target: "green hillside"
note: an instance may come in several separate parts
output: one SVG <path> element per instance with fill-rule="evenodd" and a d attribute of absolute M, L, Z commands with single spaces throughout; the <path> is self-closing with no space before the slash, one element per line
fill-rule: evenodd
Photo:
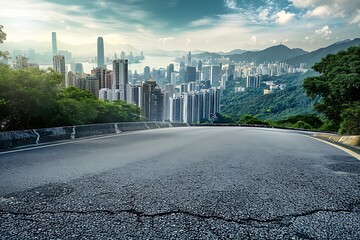
<path fill-rule="evenodd" d="M 243 93 L 229 93 L 222 98 L 221 113 L 228 115 L 235 119 L 239 119 L 241 115 L 249 114 L 254 115 L 261 119 L 275 121 L 299 114 L 310 114 L 315 113 L 313 109 L 313 104 L 318 99 L 312 100 L 304 93 L 302 85 L 305 78 L 316 75 L 315 71 L 309 71 L 303 74 L 300 73 L 270 78 L 271 81 L 279 81 L 287 85 L 286 89 L 278 92 L 266 95 L 263 95 L 264 86 L 258 89 L 248 89 Z"/>

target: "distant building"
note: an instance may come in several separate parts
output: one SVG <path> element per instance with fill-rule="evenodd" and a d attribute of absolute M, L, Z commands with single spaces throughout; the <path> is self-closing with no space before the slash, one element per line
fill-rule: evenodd
<path fill-rule="evenodd" d="M 170 103 L 170 121 L 179 123 L 183 122 L 183 98 L 181 95 L 177 95 L 173 94 L 175 95 L 169 99 Z"/>
<path fill-rule="evenodd" d="M 72 60 L 72 53 L 70 51 L 64 50 L 59 50 L 58 53 L 58 55 L 63 55 L 65 58 L 66 62 L 70 63 Z"/>
<path fill-rule="evenodd" d="M 102 88 L 104 89 L 100 89 L 99 92 L 99 99 L 104 100 L 113 101 L 112 96 L 112 90 L 108 88 Z"/>
<path fill-rule="evenodd" d="M 247 76 L 246 87 L 247 88 L 259 88 L 260 86 L 260 76 Z"/>
<path fill-rule="evenodd" d="M 144 80 L 146 81 L 151 78 L 150 66 L 149 68 L 149 66 L 145 66 L 144 71 Z"/>
<path fill-rule="evenodd" d="M 185 83 L 194 82 L 196 81 L 196 67 L 193 67 L 190 66 L 186 67 L 185 77 L 185 81 L 184 81 Z"/>
<path fill-rule="evenodd" d="M 113 61 L 113 76 L 114 82 L 113 80 L 114 88 L 114 89 L 118 89 L 122 91 L 123 91 L 124 98 L 120 100 L 126 100 L 127 98 L 126 93 L 128 82 L 128 60 L 124 59 L 118 59 Z"/>
<path fill-rule="evenodd" d="M 102 37 L 98 37 L 97 42 L 97 67 L 105 67 L 104 52 L 104 44 L 103 39 Z"/>
<path fill-rule="evenodd" d="M 65 77 L 66 70 L 65 67 L 65 57 L 62 55 L 57 55 L 53 56 L 53 69 L 57 72 L 61 74 Z"/>
<path fill-rule="evenodd" d="M 57 43 L 56 32 L 52 32 L 52 51 L 53 55 L 57 55 L 58 54 Z"/>
<path fill-rule="evenodd" d="M 98 78 L 99 82 L 99 89 L 106 88 L 108 87 L 105 83 L 106 69 L 103 67 L 98 67 L 94 69 L 95 71 L 94 75 Z"/>
<path fill-rule="evenodd" d="M 65 86 L 68 87 L 73 87 L 77 86 L 75 84 L 76 75 L 71 71 L 69 71 L 66 76 Z"/>
<path fill-rule="evenodd" d="M 75 66 L 75 73 L 78 74 L 83 74 L 84 72 L 83 64 L 81 63 L 76 63 Z"/>
<path fill-rule="evenodd" d="M 172 63 L 168 65 L 167 70 L 167 82 L 170 83 L 171 83 L 171 78 L 172 74 L 174 71 L 174 63 L 173 65 Z"/>
<path fill-rule="evenodd" d="M 88 75 L 86 78 L 86 90 L 92 92 L 98 99 L 99 97 L 99 79 L 94 75 Z"/>
<path fill-rule="evenodd" d="M 147 120 L 148 121 L 163 121 L 163 110 L 164 104 L 163 102 L 164 98 L 163 94 L 160 89 L 157 85 L 155 81 L 151 79 L 147 80 L 144 84 L 143 82 L 143 86 L 142 109 L 143 113 Z"/>

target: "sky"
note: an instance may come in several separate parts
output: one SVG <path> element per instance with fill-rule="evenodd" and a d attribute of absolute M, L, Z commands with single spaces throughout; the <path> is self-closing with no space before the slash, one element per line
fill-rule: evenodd
<path fill-rule="evenodd" d="M 111 44 L 129 44 L 138 49 L 189 50 L 228 51 L 235 49 L 256 50 L 279 44 L 284 44 L 293 48 L 298 47 L 309 51 L 326 46 L 338 41 L 360 37 L 360 0 L 111 0 L 107 1 L 103 0 L 14 0 L 10 1 L 0 0 L 0 25 L 4 26 L 4 30 L 7 34 L 7 41 L 18 42 L 25 40 L 44 41 L 51 41 L 51 32 L 55 31 L 59 41 L 69 44 L 76 45 L 95 43 L 98 36 L 103 36 L 105 42 Z"/>

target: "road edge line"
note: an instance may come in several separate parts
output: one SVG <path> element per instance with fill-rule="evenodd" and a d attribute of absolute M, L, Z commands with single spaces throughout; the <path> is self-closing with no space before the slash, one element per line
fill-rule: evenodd
<path fill-rule="evenodd" d="M 325 143 L 341 150 L 352 156 L 358 160 L 360 161 L 360 154 L 358 154 L 355 152 L 349 149 L 342 146 L 338 145 L 337 144 L 326 141 L 312 136 L 306 136 L 309 137 L 318 141 Z"/>

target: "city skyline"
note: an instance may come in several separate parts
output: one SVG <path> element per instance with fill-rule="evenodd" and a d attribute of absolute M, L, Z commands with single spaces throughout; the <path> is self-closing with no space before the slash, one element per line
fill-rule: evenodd
<path fill-rule="evenodd" d="M 49 41 L 49 32 L 57 32 L 61 41 L 68 44 L 78 45 L 96 42 L 97 36 L 103 36 L 105 42 L 112 44 L 129 44 L 138 49 L 191 50 L 227 51 L 239 48 L 247 50 L 264 48 L 282 43 L 290 47 L 299 47 L 309 51 L 349 38 L 354 38 L 360 36 L 360 2 L 355 0 L 284 0 L 280 1 L 266 0 L 257 1 L 247 0 L 215 0 L 205 4 L 204 1 L 174 0 L 169 1 L 161 0 L 148 1 L 138 0 L 106 1 L 75 1 L 38 0 L 9 2 L 1 9 L 0 22 L 8 36 L 6 41 L 17 42 L 25 40 Z"/>

